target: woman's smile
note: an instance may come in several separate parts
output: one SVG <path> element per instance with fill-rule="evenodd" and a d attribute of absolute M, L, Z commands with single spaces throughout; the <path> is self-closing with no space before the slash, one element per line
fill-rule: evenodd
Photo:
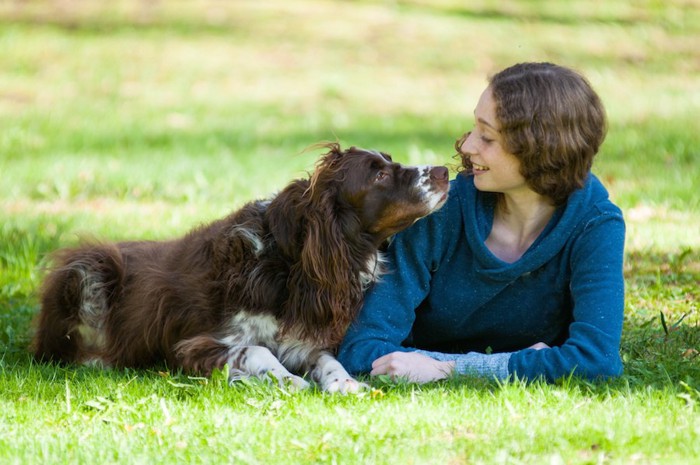
<path fill-rule="evenodd" d="M 482 165 L 472 162 L 472 169 L 474 174 L 476 174 L 484 172 L 489 170 L 490 169 L 486 166 Z"/>

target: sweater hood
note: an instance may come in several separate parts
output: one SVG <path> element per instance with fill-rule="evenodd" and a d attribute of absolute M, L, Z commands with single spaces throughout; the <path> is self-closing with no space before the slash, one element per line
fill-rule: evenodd
<path fill-rule="evenodd" d="M 474 255 L 478 273 L 485 279 L 495 282 L 511 282 L 522 275 L 540 268 L 561 251 L 578 225 L 588 217 L 588 212 L 592 210 L 597 203 L 608 199 L 608 192 L 602 184 L 593 174 L 589 174 L 585 185 L 571 194 L 566 204 L 558 208 L 540 235 L 520 259 L 513 263 L 507 263 L 494 256 L 486 246 L 485 241 L 492 227 L 497 194 L 489 192 L 482 192 L 475 188 L 472 177 L 460 175 L 453 181 L 462 211 L 464 221 L 466 238 Z"/>

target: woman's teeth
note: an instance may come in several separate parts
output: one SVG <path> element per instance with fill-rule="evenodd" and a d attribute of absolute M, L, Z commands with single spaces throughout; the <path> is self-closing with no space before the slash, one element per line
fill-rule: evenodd
<path fill-rule="evenodd" d="M 485 166 L 477 164 L 472 162 L 472 169 L 475 170 L 481 171 L 485 171 L 489 170 L 489 168 Z"/>

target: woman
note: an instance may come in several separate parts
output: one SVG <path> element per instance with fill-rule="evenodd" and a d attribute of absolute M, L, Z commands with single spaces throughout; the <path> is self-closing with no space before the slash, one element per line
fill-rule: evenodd
<path fill-rule="evenodd" d="M 551 381 L 572 374 L 590 379 L 618 376 L 623 372 L 619 352 L 624 307 L 623 256 L 625 226 L 621 212 L 608 198 L 607 191 L 590 171 L 593 160 L 606 134 L 606 119 L 602 103 L 585 78 L 572 70 L 548 63 L 520 63 L 502 71 L 491 78 L 476 107 L 474 128 L 457 142 L 456 149 L 461 154 L 463 170 L 451 183 L 450 196 L 444 207 L 396 236 L 387 251 L 389 272 L 368 292 L 362 312 L 350 328 L 340 348 L 338 358 L 350 372 L 403 377 L 416 382 L 429 382 L 457 373 L 499 378 L 544 379 Z"/>

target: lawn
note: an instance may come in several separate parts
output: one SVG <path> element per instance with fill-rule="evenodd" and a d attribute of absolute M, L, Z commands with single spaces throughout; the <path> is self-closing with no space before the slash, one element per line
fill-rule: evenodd
<path fill-rule="evenodd" d="M 700 1 L 694 0 L 585 1 L 401 0 L 388 1 L 150 0 L 0 0 L 0 464 L 145 463 L 283 463 L 461 464 L 484 463 L 618 464 L 700 463 L 700 132 Z M 33 362 L 28 352 L 30 321 L 39 309 L 36 294 L 46 253 L 86 236 L 111 239 L 165 239 L 223 215 L 251 199 L 266 196 L 312 169 L 319 151 L 303 151 L 313 143 L 330 140 L 390 152 L 399 162 L 453 164 L 453 140 L 471 127 L 473 109 L 489 74 L 517 61 L 552 61 L 580 69 L 602 96 L 610 119 L 609 135 L 593 167 L 627 217 L 626 310 L 622 347 L 625 375 L 607 384 L 566 379 L 551 385 L 458 378 L 422 386 L 373 379 L 371 391 L 351 396 L 330 396 L 314 390 L 297 394 L 254 381 L 227 386 L 224 372 L 204 380 L 161 369 L 101 371 L 85 367 L 61 367 Z"/>

